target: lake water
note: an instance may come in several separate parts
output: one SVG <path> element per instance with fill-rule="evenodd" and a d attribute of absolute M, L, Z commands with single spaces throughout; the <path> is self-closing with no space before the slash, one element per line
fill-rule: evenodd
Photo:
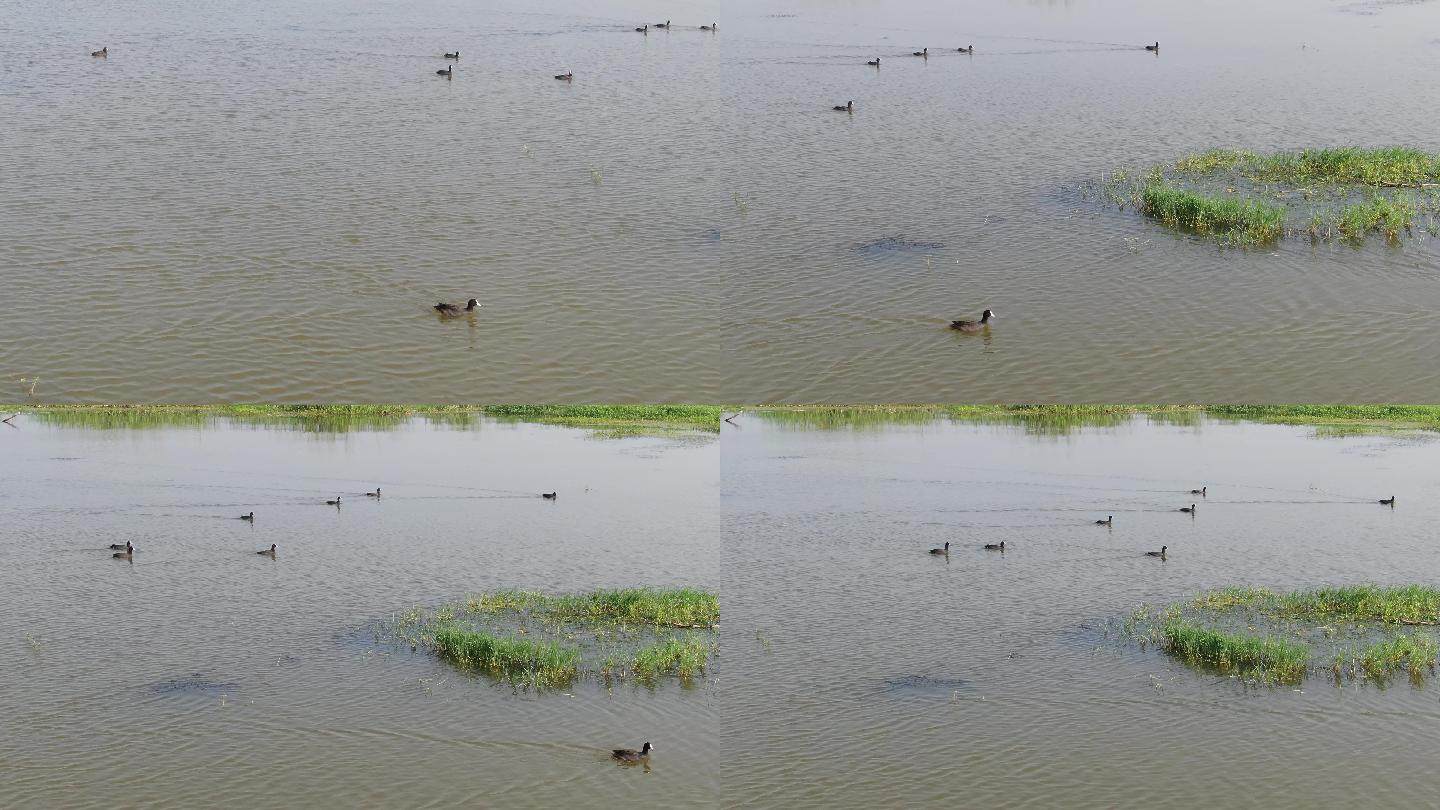
<path fill-rule="evenodd" d="M 0 116 L 10 124 L 0 151 L 0 274 L 7 306 L 0 322 L 0 378 L 16 398 L 37 375 L 36 397 L 57 401 L 1034 401 L 1431 400 L 1440 395 L 1437 242 L 1421 231 L 1401 247 L 1286 244 L 1255 251 L 1224 250 L 1099 204 L 1083 190 L 1107 172 L 1218 145 L 1269 150 L 1313 145 L 1406 143 L 1440 150 L 1435 4 L 1323 0 L 1180 2 L 739 2 L 673 5 L 611 0 L 575 7 L 554 1 L 256 4 L 240 7 L 152 0 L 102 8 L 69 0 L 14 8 L 0 34 Z M 992 307 L 1001 317 L 988 335 L 958 335 L 945 324 Z M 441 323 L 427 307 L 476 296 L 481 314 Z M 443 50 L 461 49 L 453 80 L 435 76 Z M 631 28 L 667 16 L 678 28 L 641 35 Z M 853 116 L 829 110 L 853 98 Z M 1159 57 L 1138 46 L 1161 40 Z"/>
<path fill-rule="evenodd" d="M 1334 806 L 1365 804 L 1430 805 L 1440 782 L 1428 765 L 1440 708 L 1435 683 L 1334 686 L 1325 675 L 1309 677 L 1300 688 L 1250 688 L 1219 673 L 1197 671 L 1104 632 L 1143 603 L 1162 605 L 1213 587 L 1240 584 L 1285 589 L 1344 583 L 1432 583 L 1440 576 L 1433 506 L 1440 491 L 1440 443 L 1434 436 L 1317 438 L 1306 428 L 1205 421 L 1181 427 L 1142 419 L 1058 435 L 1015 427 L 944 423 L 818 431 L 744 416 L 722 436 L 726 676 L 722 722 L 722 777 L 728 805 L 739 807 L 1091 807 Z M 1171 552 L 1164 563 L 1142 555 L 1163 545 Z M 925 551 L 951 540 L 949 559 Z M 1175 509 L 1202 500 L 1195 518 Z M 1004 540 L 1004 555 L 980 547 Z M 1092 524 L 1113 513 L 1112 529 Z M 1394 510 L 1374 502 L 1394 494 Z M 1187 492 L 1208 485 L 1204 500 Z"/>
<path fill-rule="evenodd" d="M 572 429 L 487 423 L 461 430 L 412 421 L 387 432 L 309 433 L 220 422 L 203 429 L 95 430 L 26 420 L 0 437 L 0 703 L 6 731 L 0 738 L 0 807 L 223 806 L 473 806 L 644 805 L 660 794 L 683 806 L 717 805 L 718 700 L 713 680 L 607 689 L 593 682 L 539 695 L 463 675 L 425 653 L 376 641 L 378 629 L 412 606 L 433 607 L 473 593 L 511 587 L 561 592 L 641 585 L 715 587 L 718 580 L 718 443 L 712 439 L 598 439 Z M 613 747 L 639 747 L 647 738 L 657 745 L 650 769 L 618 768 L 607 757 Z M 131 562 L 112 559 L 108 544 L 129 540 L 138 548 Z M 277 543 L 273 561 L 253 552 Z M 380 502 L 359 495 L 381 486 Z M 323 502 L 343 494 L 339 511 Z M 236 519 L 253 509 L 254 526 Z"/>

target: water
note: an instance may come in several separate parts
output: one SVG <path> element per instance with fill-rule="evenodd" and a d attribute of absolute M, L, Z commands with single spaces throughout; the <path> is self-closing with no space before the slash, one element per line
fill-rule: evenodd
<path fill-rule="evenodd" d="M 477 429 L 451 430 L 412 421 L 392 431 L 314 434 L 221 423 L 204 429 L 96 430 L 29 422 L 0 436 L 6 461 L 0 473 L 0 713 L 6 718 L 0 751 L 6 774 L 0 797 L 4 807 L 223 806 L 497 806 L 626 805 L 664 794 L 683 806 L 717 804 L 718 701 L 713 681 L 607 690 L 592 682 L 541 696 L 461 674 L 430 656 L 376 641 L 376 628 L 412 606 L 432 607 L 480 591 L 514 587 L 569 592 L 602 587 L 694 585 L 713 588 L 718 578 L 716 507 L 719 445 L 712 440 L 594 439 L 570 429 L 483 423 Z M 649 769 L 617 767 L 607 759 L 610 748 L 638 746 L 648 738 L 658 746 Z M 129 540 L 138 548 L 131 563 L 113 559 L 105 546 Z M 273 543 L 280 548 L 274 561 L 253 553 Z M 379 503 L 359 495 L 380 485 Z M 346 494 L 339 511 L 322 501 Z M 540 491 L 559 491 L 555 503 L 538 498 Z M 235 518 L 254 509 L 254 526 Z"/>
<path fill-rule="evenodd" d="M 36 396 L 53 401 L 1233 401 L 1428 401 L 1440 396 L 1436 241 L 1421 230 L 1402 247 L 1284 244 L 1256 251 L 1223 250 L 1096 203 L 1083 189 L 1117 166 L 1141 166 L 1214 145 L 1269 150 L 1313 145 L 1406 143 L 1437 150 L 1435 5 L 1376 2 L 972 2 L 664 4 L 608 0 L 576 10 L 561 2 L 304 4 L 221 5 L 142 0 L 102 9 L 67 1 L 12 9 L 0 38 L 0 114 L 11 124 L 0 148 L 0 274 L 7 306 L 0 328 L 5 385 L 40 376 Z M 989 335 L 957 335 L 945 323 L 993 307 L 1001 317 Z M 476 296 L 485 304 L 477 317 L 439 323 L 427 307 Z M 685 27 L 641 36 L 632 27 L 667 16 Z M 432 75 L 452 48 L 463 54 L 451 81 Z M 854 116 L 828 109 L 853 98 Z M 944 51 L 973 43 L 973 57 Z M 903 56 L 928 45 L 931 59 Z M 1159 57 L 1138 46 L 1159 39 Z M 108 60 L 86 55 L 107 43 Z"/>
<path fill-rule="evenodd" d="M 797 429 L 750 417 L 722 436 L 726 675 L 721 772 L 730 807 L 871 807 L 875 806 L 1064 807 L 1335 806 L 1352 803 L 1428 804 L 1440 782 L 1424 764 L 1439 711 L 1435 684 L 1335 687 L 1321 674 L 1298 688 L 1254 689 L 1105 635 L 1104 628 L 1144 603 L 1162 605 L 1212 587 L 1242 584 L 1288 589 L 1331 583 L 1432 583 L 1440 574 L 1434 551 L 1433 504 L 1440 487 L 1440 442 L 1410 437 L 1315 438 L 1304 428 L 1209 422 L 1181 427 L 1139 420 L 1057 436 L 1028 434 L 1019 428 L 942 423 L 831 431 Z M 924 553 L 948 540 L 954 544 L 948 559 Z M 1195 518 L 1174 510 L 1200 499 Z M 1165 562 L 1142 555 L 1169 545 Z M 979 547 L 1004 540 L 1004 555 Z M 1113 529 L 1092 524 L 1113 513 Z M 1396 495 L 1394 510 L 1374 501 Z M 1205 484 L 1209 498 L 1187 494 Z"/>

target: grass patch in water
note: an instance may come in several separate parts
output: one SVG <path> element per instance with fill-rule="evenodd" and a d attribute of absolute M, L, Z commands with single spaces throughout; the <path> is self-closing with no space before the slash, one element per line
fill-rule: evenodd
<path fill-rule="evenodd" d="M 1184 620 L 1167 621 L 1160 630 L 1162 643 L 1167 652 L 1186 661 L 1269 684 L 1297 683 L 1304 678 L 1310 653 L 1305 645 L 1279 637 L 1262 637 L 1201 627 Z"/>
<path fill-rule="evenodd" d="M 434 642 L 437 653 L 464 668 L 478 670 L 514 683 L 522 683 L 543 688 L 560 688 L 573 682 L 579 673 L 580 651 L 553 642 L 501 637 L 492 634 L 453 627 L 441 627 L 435 631 Z"/>
<path fill-rule="evenodd" d="M 1168 226 L 1187 229 L 1201 234 L 1216 235 L 1241 244 L 1256 245 L 1276 240 L 1283 235 L 1286 221 L 1286 209 L 1269 203 L 1251 199 L 1236 199 L 1204 195 L 1171 186 L 1163 182 L 1155 182 L 1146 185 L 1140 192 L 1138 209 L 1144 214 Z"/>
<path fill-rule="evenodd" d="M 538 592 L 516 591 L 500 591 L 469 597 L 465 607 L 472 612 L 494 612 L 526 610 L 548 622 L 590 625 L 625 625 L 711 628 L 719 623 L 719 601 L 716 593 L 690 588 L 663 589 L 629 588 L 594 591 L 580 594 L 551 596 Z"/>
<path fill-rule="evenodd" d="M 1243 246 L 1260 246 L 1292 234 L 1307 234 L 1314 239 L 1342 239 L 1357 245 L 1376 232 L 1394 244 L 1420 226 L 1425 233 L 1440 234 L 1440 154 L 1402 146 L 1376 148 L 1338 147 L 1261 154 L 1241 149 L 1212 149 L 1183 156 L 1170 165 L 1156 165 L 1142 171 L 1118 170 L 1100 184 L 1099 195 L 1122 208 L 1130 207 L 1166 225 L 1216 237 L 1224 243 Z M 1396 189 L 1412 189 L 1416 193 L 1397 193 Z"/>
<path fill-rule="evenodd" d="M 333 405 L 135 405 L 129 406 L 29 405 L 0 406 L 5 411 L 27 414 L 53 425 L 105 429 L 204 426 L 220 418 L 257 424 L 289 426 L 316 432 L 339 432 L 392 429 L 415 417 L 435 424 L 471 429 L 485 418 L 575 427 L 611 436 L 654 435 L 696 431 L 718 434 L 721 412 L 719 406 L 695 405 L 429 405 L 417 404 Z"/>
<path fill-rule="evenodd" d="M 645 646 L 632 655 L 629 668 L 642 681 L 653 681 L 661 676 L 673 675 L 684 681 L 690 681 L 697 675 L 703 673 L 714 645 L 711 640 L 695 634 L 687 634 L 683 637 L 674 637 Z"/>

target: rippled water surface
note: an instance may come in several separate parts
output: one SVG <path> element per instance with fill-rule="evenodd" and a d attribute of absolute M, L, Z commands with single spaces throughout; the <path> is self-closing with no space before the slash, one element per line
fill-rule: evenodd
<path fill-rule="evenodd" d="M 712 681 L 645 688 L 581 683 L 563 693 L 534 694 L 461 674 L 424 653 L 376 642 L 376 628 L 412 606 L 432 606 L 485 590 L 513 587 L 563 592 L 635 585 L 714 587 L 718 579 L 717 442 L 650 439 L 597 440 L 572 429 L 486 424 L 460 431 L 414 422 L 388 432 L 317 434 L 219 424 L 205 429 L 95 430 L 24 422 L 0 438 L 0 713 L 3 717 L 1 807 L 427 807 L 715 805 L 718 705 Z M 638 746 L 648 738 L 657 745 L 650 769 L 614 767 L 608 749 Z M 107 545 L 130 540 L 137 549 L 131 562 L 112 559 Z M 273 561 L 253 552 L 277 543 Z M 359 494 L 380 485 L 379 503 Z M 341 492 L 340 510 L 323 502 Z M 254 526 L 235 516 L 254 510 Z M 554 503 L 536 493 L 557 490 Z"/>
<path fill-rule="evenodd" d="M 1241 584 L 1287 589 L 1334 583 L 1434 583 L 1440 571 L 1433 549 L 1440 446 L 1433 437 L 1315 438 L 1304 428 L 1209 422 L 1183 426 L 1138 421 L 1040 436 L 1018 428 L 943 423 L 834 431 L 799 429 L 746 417 L 722 438 L 726 681 L 721 737 L 727 805 L 754 807 L 1094 807 L 1330 806 L 1381 803 L 1429 805 L 1440 782 L 1429 766 L 1439 713 L 1436 684 L 1335 687 L 1326 676 L 1312 676 L 1299 688 L 1248 688 L 1221 674 L 1197 671 L 1103 632 L 1143 603 L 1164 604 L 1212 587 Z M 1176 511 L 1203 484 L 1209 491 L 1194 518 Z M 1163 545 L 1171 552 L 1164 563 L 1142 555 Z M 951 540 L 948 559 L 925 552 Z M 1004 540 L 1004 555 L 980 547 Z M 1112 513 L 1113 529 L 1092 525 Z M 1394 510 L 1374 501 L 1396 495 Z"/>
<path fill-rule="evenodd" d="M 7 306 L 0 327 L 3 385 L 40 376 L 37 395 L 52 400 L 596 401 L 1431 400 L 1440 396 L 1436 241 L 1421 230 L 1400 247 L 1288 243 L 1257 251 L 1223 250 L 1102 205 L 1086 190 L 1116 166 L 1141 166 L 1201 148 L 1405 143 L 1438 150 L 1436 5 L 1338 0 L 1179 2 L 759 2 L 668 4 L 607 0 L 577 8 L 560 2 L 223 4 L 141 0 L 103 7 L 66 1 L 13 8 L 0 35 L 0 114 L 9 125 L 0 147 L 0 274 Z M 484 302 L 479 316 L 438 323 L 428 305 L 475 296 Z M 991 306 L 1001 317 L 988 335 L 958 335 L 945 325 Z M 452 80 L 435 76 L 443 50 L 462 51 Z M 668 17 L 677 27 L 638 35 L 632 27 Z M 1159 57 L 1138 46 L 1160 39 Z M 853 115 L 829 109 L 853 99 Z"/>

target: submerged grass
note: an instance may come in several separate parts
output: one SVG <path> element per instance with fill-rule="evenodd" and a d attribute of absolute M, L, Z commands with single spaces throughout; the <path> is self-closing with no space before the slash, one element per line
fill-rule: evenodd
<path fill-rule="evenodd" d="M 562 646 L 554 642 L 501 637 L 492 634 L 453 627 L 440 627 L 435 633 L 435 649 L 442 656 L 466 668 L 479 670 L 514 683 L 522 683 L 543 688 L 558 688 L 571 684 L 579 674 L 580 650 Z"/>
<path fill-rule="evenodd" d="M 641 681 L 652 681 L 664 675 L 674 675 L 684 681 L 692 680 L 697 674 L 703 673 L 714 645 L 711 640 L 695 634 L 688 634 L 683 637 L 674 637 L 645 646 L 634 654 L 630 662 L 630 669 Z"/>
<path fill-rule="evenodd" d="M 1167 622 L 1160 630 L 1164 650 L 1190 663 L 1202 665 L 1227 673 L 1233 672 L 1246 678 L 1268 683 L 1296 683 L 1303 679 L 1308 666 L 1309 652 L 1305 645 L 1284 638 L 1267 636 L 1263 637 L 1222 631 L 1198 626 L 1184 620 L 1176 619 Z"/>
<path fill-rule="evenodd" d="M 1416 632 L 1394 635 L 1363 650 L 1356 660 L 1357 667 L 1366 677 L 1376 681 L 1383 681 L 1393 672 L 1405 671 L 1414 679 L 1421 679 L 1426 672 L 1433 672 L 1437 657 L 1440 653 L 1440 644 L 1432 634 Z"/>
<path fill-rule="evenodd" d="M 580 594 L 551 596 L 538 592 L 516 591 L 500 591 L 469 597 L 465 607 L 472 612 L 531 611 L 547 621 L 596 625 L 603 624 L 711 628 L 719 624 L 719 601 L 716 593 L 690 588 L 663 589 L 630 588 L 610 590 L 599 590 Z"/>

